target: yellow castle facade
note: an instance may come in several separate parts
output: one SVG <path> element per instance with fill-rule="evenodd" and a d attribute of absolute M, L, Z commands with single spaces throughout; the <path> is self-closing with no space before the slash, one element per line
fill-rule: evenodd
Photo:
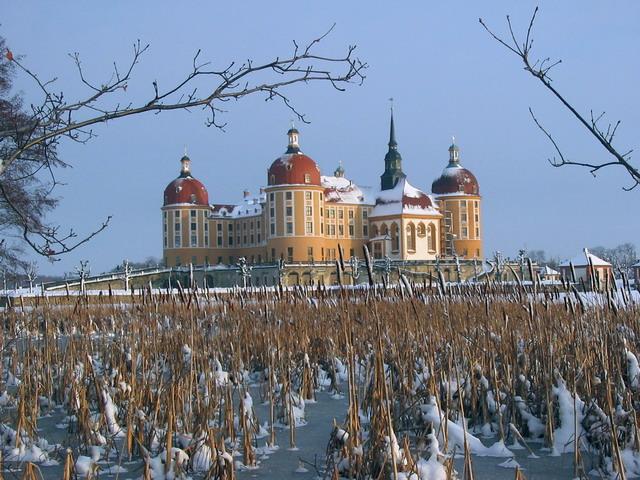
<path fill-rule="evenodd" d="M 402 169 L 402 159 L 398 150 L 392 113 L 388 148 L 379 187 L 363 187 L 346 178 L 341 164 L 330 176 L 323 176 L 316 162 L 301 150 L 298 129 L 292 128 L 287 132 L 288 144 L 285 153 L 276 159 L 268 169 L 266 185 L 254 196 L 245 190 L 242 202 L 231 204 L 210 203 L 206 187 L 192 175 L 191 161 L 186 155 L 182 158 L 180 175 L 165 188 L 162 211 L 163 255 L 166 266 L 236 264 L 243 256 L 249 264 L 264 264 L 282 260 L 287 263 L 311 263 L 336 261 L 341 246 L 346 261 L 351 257 L 363 258 L 363 245 L 367 246 L 373 258 L 425 262 L 442 258 L 483 259 L 481 204 L 478 182 L 473 174 L 460 164 L 460 150 L 454 143 L 449 148 L 449 161 L 442 173 L 432 184 L 430 195 L 410 184 Z"/>

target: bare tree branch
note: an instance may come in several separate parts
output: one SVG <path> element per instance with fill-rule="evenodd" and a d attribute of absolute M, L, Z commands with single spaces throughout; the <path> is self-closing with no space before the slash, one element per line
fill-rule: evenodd
<path fill-rule="evenodd" d="M 536 7 L 530 20 L 524 42 L 520 44 L 515 33 L 509 16 L 506 17 L 510 37 L 510 41 L 505 40 L 493 32 L 480 17 L 479 22 L 493 39 L 520 58 L 524 65 L 524 69 L 534 77 L 559 100 L 562 104 L 597 141 L 614 160 L 591 162 L 585 162 L 570 160 L 563 155 L 557 143 L 549 132 L 543 127 L 529 107 L 529 111 L 535 124 L 551 142 L 558 156 L 548 161 L 555 167 L 570 165 L 588 168 L 593 175 L 603 168 L 616 166 L 621 167 L 628 173 L 631 178 L 632 183 L 630 187 L 623 187 L 624 190 L 632 190 L 640 184 L 640 170 L 630 162 L 633 149 L 622 155 L 613 145 L 614 137 L 621 122 L 617 121 L 613 127 L 610 123 L 605 130 L 600 127 L 600 123 L 606 112 L 596 116 L 590 110 L 590 120 L 581 115 L 552 84 L 552 80 L 549 73 L 554 67 L 560 64 L 561 60 L 553 62 L 548 58 L 541 60 L 531 60 L 531 53 L 534 43 L 532 33 L 537 14 L 539 9 Z"/>
<path fill-rule="evenodd" d="M 114 63 L 109 79 L 103 83 L 91 80 L 84 68 L 79 53 L 70 54 L 81 83 L 90 92 L 84 97 L 70 102 L 63 93 L 52 90 L 57 78 L 45 81 L 10 50 L 3 48 L 2 73 L 12 69 L 19 70 L 36 84 L 41 95 L 40 103 L 30 105 L 30 110 L 22 109 L 19 99 L 6 111 L 0 112 L 0 207 L 15 224 L 24 242 L 39 254 L 54 258 L 85 243 L 107 227 L 110 217 L 91 233 L 79 239 L 73 230 L 61 236 L 59 227 L 41 223 L 44 208 L 39 215 L 29 215 L 27 188 L 37 189 L 40 197 L 48 199 L 47 208 L 54 208 L 56 201 L 49 196 L 57 184 L 53 169 L 67 165 L 56 156 L 56 147 L 63 138 L 84 144 L 96 136 L 92 127 L 98 124 L 147 112 L 160 113 L 166 111 L 200 108 L 208 112 L 205 125 L 223 129 L 226 124 L 218 120 L 223 102 L 263 93 L 266 101 L 279 100 L 303 122 L 308 122 L 284 91 L 297 83 L 322 82 L 339 91 L 344 91 L 348 84 L 362 84 L 367 64 L 355 56 L 356 46 L 348 46 L 342 56 L 326 56 L 316 52 L 322 41 L 334 30 L 334 26 L 301 48 L 294 40 L 292 54 L 263 63 L 257 63 L 250 59 L 241 63 L 231 62 L 219 70 L 200 60 L 201 50 L 197 51 L 191 60 L 191 69 L 174 85 L 163 88 L 158 80 L 153 80 L 148 98 L 142 101 L 135 99 L 122 101 L 137 66 L 149 48 L 138 40 L 133 46 L 132 58 L 124 69 Z M 45 171 L 49 173 L 48 187 L 27 181 Z"/>

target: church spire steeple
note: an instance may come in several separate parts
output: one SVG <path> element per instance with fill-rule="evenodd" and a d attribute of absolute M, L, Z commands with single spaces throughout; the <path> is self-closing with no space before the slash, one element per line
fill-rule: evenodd
<path fill-rule="evenodd" d="M 385 170 L 381 177 L 381 190 L 388 190 L 394 188 L 400 179 L 404 178 L 405 175 L 402 171 L 402 159 L 400 154 L 397 149 L 397 144 L 395 132 L 395 126 L 393 112 L 393 105 L 392 103 L 390 115 L 390 130 L 388 147 L 388 151 L 385 157 Z"/>
<path fill-rule="evenodd" d="M 394 118 L 393 115 L 393 106 L 391 106 L 391 110 L 390 129 L 390 136 L 388 146 L 391 148 L 397 148 L 397 144 L 395 136 Z"/>

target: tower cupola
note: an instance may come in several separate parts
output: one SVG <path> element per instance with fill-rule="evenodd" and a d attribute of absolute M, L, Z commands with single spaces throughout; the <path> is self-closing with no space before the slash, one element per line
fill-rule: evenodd
<path fill-rule="evenodd" d="M 293 126 L 287 131 L 288 139 L 288 147 L 285 153 L 289 154 L 300 153 L 301 151 L 299 147 L 299 131 Z"/>

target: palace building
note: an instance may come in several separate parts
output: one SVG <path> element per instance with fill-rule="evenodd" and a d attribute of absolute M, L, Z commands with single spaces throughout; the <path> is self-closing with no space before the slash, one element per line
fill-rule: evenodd
<path fill-rule="evenodd" d="M 454 142 L 449 148 L 449 160 L 441 175 L 432 183 L 431 195 L 412 185 L 402 169 L 402 158 L 398 150 L 392 112 L 389 141 L 379 188 L 361 186 L 346 177 L 341 162 L 331 176 L 322 175 L 317 163 L 301 149 L 299 131 L 293 127 L 287 132 L 288 144 L 285 153 L 274 160 L 267 171 L 266 186 L 255 196 L 245 190 L 243 201 L 236 204 L 220 204 L 210 199 L 206 187 L 192 175 L 191 160 L 186 155 L 182 158 L 180 175 L 165 188 L 162 212 L 164 261 L 167 266 L 234 264 L 243 256 L 249 264 L 257 265 L 276 262 L 281 259 L 287 263 L 332 262 L 338 258 L 340 244 L 346 258 L 355 257 L 363 258 L 363 246 L 367 245 L 374 259 L 388 258 L 394 261 L 434 262 L 443 259 L 479 260 L 483 258 L 481 215 L 481 198 L 476 177 L 461 165 L 460 150 Z"/>

